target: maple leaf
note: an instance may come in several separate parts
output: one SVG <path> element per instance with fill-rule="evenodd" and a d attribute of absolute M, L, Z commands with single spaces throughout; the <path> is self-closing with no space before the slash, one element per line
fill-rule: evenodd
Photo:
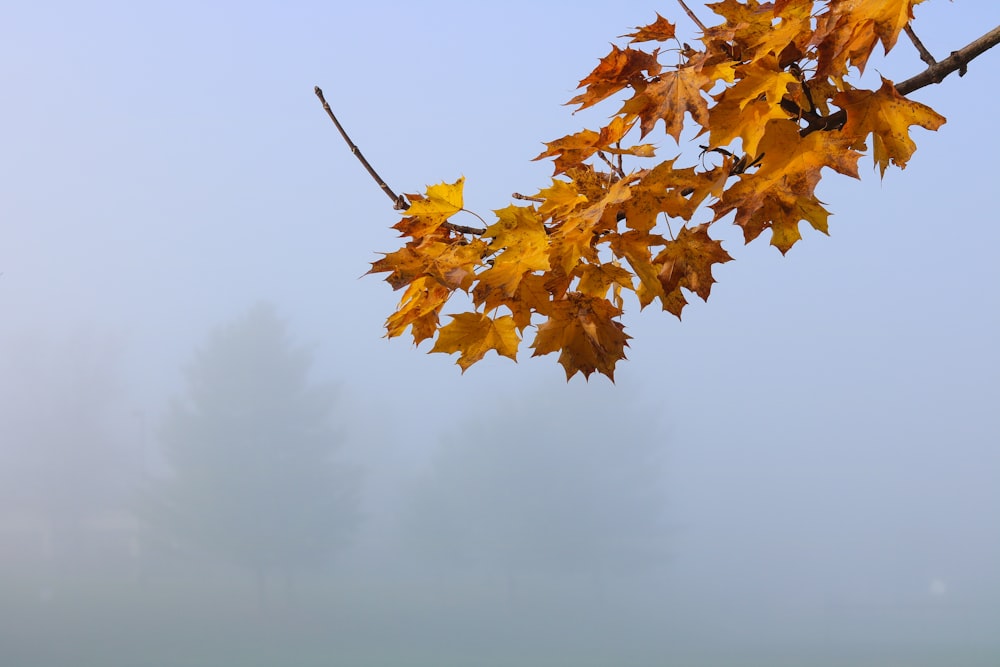
<path fill-rule="evenodd" d="M 710 294 L 712 284 L 716 282 L 712 274 L 712 266 L 730 261 L 732 257 L 723 249 L 720 242 L 712 239 L 708 235 L 709 224 L 703 224 L 692 228 L 685 227 L 680 230 L 675 240 L 667 241 L 665 247 L 653 261 L 661 267 L 658 277 L 663 287 L 664 294 L 668 295 L 683 288 L 690 290 L 706 301 Z"/>
<path fill-rule="evenodd" d="M 913 125 L 936 131 L 946 120 L 927 106 L 906 99 L 886 78 L 877 91 L 855 89 L 849 70 L 863 71 L 879 42 L 888 53 L 912 18 L 916 0 L 719 0 L 708 5 L 724 22 L 702 30 L 700 51 L 677 39 L 675 25 L 662 16 L 628 34 L 629 43 L 679 41 L 676 66 L 665 69 L 659 61 L 660 51 L 615 46 L 581 82 L 572 103 L 586 109 L 630 87 L 632 92 L 606 124 L 548 142 L 539 157 L 553 160 L 554 179 L 534 196 L 514 195 L 534 204 L 501 208 L 483 231 L 446 222 L 463 207 L 463 179 L 429 187 L 425 195 L 409 195 L 410 207 L 395 227 L 407 240 L 400 249 L 373 262 L 369 273 L 384 273 L 393 289 L 405 290 L 396 310 L 386 321 L 387 337 L 396 337 L 411 328 L 415 344 L 437 335 L 432 352 L 456 353 L 463 371 L 491 350 L 514 359 L 520 338 L 541 317 L 532 345 L 534 357 L 556 352 L 567 375 L 601 373 L 612 379 L 617 360 L 624 359 L 628 338 L 620 321 L 626 289 L 635 293 L 641 310 L 657 299 L 665 311 L 680 317 L 689 291 L 707 301 L 714 283 L 713 268 L 733 259 L 709 234 L 709 227 L 731 211 L 748 244 L 770 229 L 770 241 L 783 255 L 801 239 L 800 222 L 828 234 L 829 213 L 815 193 L 825 168 L 857 178 L 857 162 L 870 137 L 873 158 L 882 175 L 890 163 L 904 168 L 916 148 L 908 133 Z M 653 144 L 622 145 L 628 135 L 648 136 L 660 123 L 677 143 L 686 124 L 709 138 L 698 167 L 681 165 L 679 156 L 648 167 L 627 168 L 625 157 L 654 158 Z M 905 82 L 908 92 L 940 80 L 1000 41 L 992 32 Z M 455 314 L 447 325 L 440 325 L 441 309 L 457 289 L 469 293 L 476 312 Z M 672 220 L 691 221 L 708 199 L 714 214 L 709 223 L 673 226 Z M 715 153 L 714 166 L 705 167 L 707 152 Z M 405 203 L 376 178 L 397 204 Z"/>
<path fill-rule="evenodd" d="M 447 241 L 427 240 L 417 243 L 412 243 L 393 253 L 386 253 L 383 258 L 372 263 L 372 267 L 367 273 L 390 272 L 385 279 L 394 289 L 400 289 L 420 276 L 432 276 L 448 288 L 468 290 L 473 281 L 475 268 L 482 264 L 482 258 L 488 245 L 479 238 L 469 242 L 459 238 L 454 238 Z"/>
<path fill-rule="evenodd" d="M 407 327 L 411 327 L 414 343 L 418 344 L 424 340 L 433 336 L 438 326 L 440 311 L 452 294 L 451 290 L 430 277 L 424 276 L 411 282 L 404 293 L 395 312 L 386 320 L 387 337 L 391 338 L 401 335 Z"/>
<path fill-rule="evenodd" d="M 638 174 L 639 178 L 631 188 L 631 195 L 622 205 L 627 227 L 642 232 L 649 232 L 654 228 L 661 213 L 689 220 L 706 197 L 712 194 L 719 195 L 719 174 L 716 169 L 699 173 L 693 168 L 674 168 L 675 160 L 666 160 L 650 170 Z"/>
<path fill-rule="evenodd" d="M 757 148 L 768 121 L 772 119 L 788 118 L 788 114 L 780 105 L 789 85 L 796 83 L 795 77 L 779 68 L 776 56 L 770 54 L 753 63 L 736 68 L 738 81 L 715 97 L 717 104 L 709 111 L 710 131 L 710 144 L 714 147 L 726 146 L 737 137 L 741 137 L 743 152 L 754 157 L 757 153 Z"/>
<path fill-rule="evenodd" d="M 632 37 L 629 43 L 635 43 L 649 41 L 658 41 L 663 42 L 671 40 L 675 37 L 675 25 L 657 13 L 657 18 L 654 23 L 643 26 L 636 27 L 636 32 L 623 35 L 621 37 Z"/>
<path fill-rule="evenodd" d="M 627 47 L 623 49 L 613 45 L 610 53 L 602 59 L 593 72 L 581 81 L 578 87 L 588 89 L 572 99 L 568 104 L 579 104 L 581 109 L 594 105 L 628 86 L 634 82 L 655 76 L 661 71 L 661 66 L 657 58 L 658 50 L 648 53 Z M 646 77 L 641 73 L 646 72 Z"/>
<path fill-rule="evenodd" d="M 632 194 L 628 180 L 615 181 L 601 198 L 586 207 L 572 211 L 552 229 L 549 239 L 551 246 L 550 260 L 555 267 L 559 267 L 565 274 L 570 274 L 582 257 L 593 264 L 598 262 L 594 244 L 598 235 L 617 226 L 617 215 L 622 205 Z"/>
<path fill-rule="evenodd" d="M 640 282 L 636 292 L 642 309 L 656 298 L 662 299 L 664 310 L 676 309 L 678 315 L 683 305 L 672 301 L 667 301 L 659 277 L 660 267 L 654 264 L 652 259 L 651 246 L 662 246 L 667 240 L 660 236 L 641 231 L 632 230 L 619 234 L 609 234 L 609 243 L 614 255 L 627 261 Z"/>
<path fill-rule="evenodd" d="M 882 87 L 878 91 L 852 90 L 839 93 L 832 100 L 847 112 L 847 119 L 842 131 L 844 135 L 851 138 L 855 148 L 862 148 L 866 138 L 870 133 L 873 139 L 873 157 L 883 177 L 889 161 L 903 169 L 916 147 L 909 135 L 909 126 L 916 125 L 931 130 L 936 130 L 946 122 L 945 118 L 927 106 L 901 96 L 896 90 L 892 82 L 882 77 Z"/>
<path fill-rule="evenodd" d="M 549 245 L 544 225 L 534 208 L 511 205 L 497 211 L 498 221 L 485 230 L 484 235 L 495 237 L 490 249 L 494 251 L 502 251 L 493 262 L 493 266 L 479 276 L 480 282 L 500 288 L 509 296 L 513 295 L 519 285 L 524 274 L 534 271 L 549 271 Z"/>
<path fill-rule="evenodd" d="M 840 76 L 846 74 L 848 67 L 853 65 L 862 73 L 877 42 L 881 41 L 886 54 L 893 48 L 900 32 L 913 17 L 913 7 L 923 0 L 886 0 L 862 2 L 855 0 L 831 0 L 827 11 L 817 17 L 815 31 L 810 42 L 818 49 L 817 76 Z"/>
<path fill-rule="evenodd" d="M 442 327 L 439 331 L 438 337 L 430 352 L 448 353 L 461 352 L 459 358 L 456 362 L 464 371 L 474 363 L 482 359 L 488 351 L 493 350 L 499 355 L 515 360 L 519 343 L 513 316 L 502 316 L 495 319 L 481 313 L 462 313 L 455 315 L 450 315 L 452 322 Z"/>
<path fill-rule="evenodd" d="M 534 350 L 533 356 L 539 356 L 559 351 L 559 363 L 563 365 L 568 380 L 578 371 L 588 378 L 595 371 L 601 372 L 613 381 L 615 365 L 620 360 L 625 358 L 624 350 L 630 337 L 624 333 L 624 326 L 614 319 L 621 315 L 621 310 L 605 299 L 571 291 L 564 299 L 554 302 L 548 320 L 540 325 L 532 346 Z"/>
<path fill-rule="evenodd" d="M 634 125 L 634 121 L 627 121 L 621 117 L 617 117 L 599 132 L 587 130 L 547 143 L 548 149 L 534 158 L 536 160 L 554 156 L 555 175 L 579 165 L 599 151 L 603 151 L 615 154 L 627 154 L 642 157 L 652 157 L 655 152 L 653 146 L 646 144 L 625 148 L 615 146 Z"/>
<path fill-rule="evenodd" d="M 514 294 L 509 296 L 502 290 L 484 282 L 478 283 L 473 291 L 473 300 L 476 306 L 490 312 L 502 306 L 510 310 L 517 328 L 520 332 L 530 325 L 534 314 L 548 315 L 554 292 L 561 296 L 566 290 L 562 287 L 555 285 L 551 278 L 545 275 L 529 273 L 523 276 Z"/>
<path fill-rule="evenodd" d="M 451 184 L 442 183 L 428 187 L 426 195 L 410 194 L 405 195 L 410 201 L 406 217 L 394 227 L 404 234 L 416 237 L 425 235 L 434 231 L 450 217 L 463 209 L 463 195 L 464 177 L 460 177 L 455 183 Z"/>
<path fill-rule="evenodd" d="M 626 270 L 617 262 L 609 262 L 598 264 L 580 264 L 574 270 L 574 275 L 580 279 L 576 289 L 586 295 L 603 298 L 607 297 L 609 289 L 614 289 L 613 301 L 616 307 L 622 308 L 621 288 L 633 290 L 632 274 Z"/>
<path fill-rule="evenodd" d="M 703 127 L 709 127 L 708 103 L 701 92 L 715 82 L 699 69 L 694 67 L 685 67 L 661 74 L 656 81 L 637 88 L 636 94 L 625 102 L 619 113 L 640 118 L 640 135 L 644 137 L 652 131 L 657 121 L 663 121 L 667 133 L 679 142 L 684 120 L 685 112 L 689 113 L 694 121 Z"/>
<path fill-rule="evenodd" d="M 804 137 L 800 136 L 797 123 L 790 120 L 771 120 L 767 126 L 759 147 L 764 156 L 756 173 L 742 173 L 738 182 L 725 191 L 719 201 L 712 205 L 717 220 L 732 210 L 736 211 L 735 223 L 743 228 L 746 241 L 750 242 L 765 228 L 776 227 L 783 233 L 773 235 L 771 242 L 784 254 L 798 238 L 796 233 L 788 233 L 787 226 L 796 226 L 800 220 L 806 219 L 819 229 L 824 226 L 826 213 L 815 198 L 813 194 L 824 166 L 858 179 L 857 161 L 861 154 L 851 148 L 851 141 L 837 132 L 814 132 Z M 822 223 L 818 222 L 820 215 L 821 210 Z"/>

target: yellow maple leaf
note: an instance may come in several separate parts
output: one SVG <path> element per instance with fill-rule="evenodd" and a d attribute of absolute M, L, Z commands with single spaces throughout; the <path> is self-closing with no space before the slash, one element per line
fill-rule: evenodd
<path fill-rule="evenodd" d="M 659 278 L 660 266 L 653 264 L 651 247 L 664 245 L 667 241 L 661 236 L 640 231 L 630 230 L 620 234 L 614 233 L 609 235 L 608 241 L 615 256 L 626 260 L 640 281 L 636 291 L 642 309 L 655 299 L 660 297 L 666 310 L 668 306 L 676 307 L 675 303 L 664 300 L 666 296 Z"/>
<path fill-rule="evenodd" d="M 463 373 L 469 366 L 482 359 L 489 350 L 494 350 L 497 354 L 516 361 L 519 339 L 516 332 L 514 319 L 510 316 L 502 316 L 494 319 L 482 313 L 475 312 L 450 315 L 452 322 L 440 328 L 437 340 L 430 352 L 447 353 L 461 352 L 456 363 L 461 367 Z"/>
<path fill-rule="evenodd" d="M 561 295 L 566 291 L 564 287 L 555 284 L 549 275 L 533 274 L 529 273 L 522 276 L 515 293 L 509 297 L 503 290 L 480 281 L 473 290 L 473 301 L 477 308 L 490 312 L 502 306 L 510 310 L 518 330 L 522 331 L 531 324 L 533 314 L 548 315 L 553 291 Z"/>
<path fill-rule="evenodd" d="M 485 230 L 484 237 L 494 237 L 489 249 L 500 252 L 493 261 L 493 266 L 479 275 L 479 282 L 502 289 L 507 296 L 512 296 L 517 289 L 524 275 L 528 272 L 549 270 L 549 243 L 543 222 L 533 207 L 511 206 L 495 211 L 498 221 Z"/>
<path fill-rule="evenodd" d="M 452 294 L 451 290 L 427 275 L 416 279 L 410 283 L 403 295 L 396 310 L 386 321 L 387 337 L 392 338 L 400 335 L 410 326 L 415 345 L 433 336 L 438 326 L 440 311 Z"/>
<path fill-rule="evenodd" d="M 750 64 L 735 68 L 739 81 L 727 88 L 715 97 L 717 104 L 709 111 L 710 129 L 710 143 L 712 147 L 727 146 L 734 138 L 741 137 L 743 153 L 756 157 L 759 143 L 769 119 L 788 118 L 788 113 L 779 107 L 789 85 L 796 83 L 795 77 L 780 67 L 773 53 Z"/>
<path fill-rule="evenodd" d="M 946 122 L 945 118 L 926 105 L 907 99 L 897 92 L 892 82 L 882 77 L 882 85 L 878 91 L 851 90 L 838 93 L 832 101 L 846 111 L 848 117 L 841 132 L 853 141 L 854 147 L 862 147 L 869 133 L 873 139 L 873 158 L 882 176 L 890 162 L 904 169 L 916 146 L 909 135 L 909 126 L 916 125 L 931 130 L 936 130 Z"/>
<path fill-rule="evenodd" d="M 574 276 L 579 277 L 577 290 L 588 295 L 603 298 L 607 297 L 609 289 L 613 289 L 613 301 L 616 307 L 622 308 L 621 288 L 633 290 L 632 274 L 626 270 L 617 262 L 609 262 L 597 264 L 579 264 L 574 270 Z"/>
<path fill-rule="evenodd" d="M 405 218 L 394 227 L 404 234 L 416 237 L 423 236 L 434 231 L 450 217 L 463 209 L 463 195 L 464 177 L 460 177 L 454 184 L 441 183 L 427 187 L 426 196 L 415 194 L 405 195 L 410 201 L 410 205 L 405 214 Z"/>
<path fill-rule="evenodd" d="M 598 235 L 617 226 L 617 215 L 623 204 L 632 194 L 628 180 L 619 180 L 612 184 L 601 197 L 585 208 L 574 210 L 551 228 L 551 233 L 548 237 L 550 245 L 550 262 L 554 267 L 558 267 L 568 276 L 581 258 L 593 263 L 598 263 L 597 254 L 594 245 Z"/>

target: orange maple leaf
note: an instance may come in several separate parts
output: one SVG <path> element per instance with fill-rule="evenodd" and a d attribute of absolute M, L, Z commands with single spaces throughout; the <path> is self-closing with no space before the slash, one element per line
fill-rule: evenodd
<path fill-rule="evenodd" d="M 729 262 L 732 258 L 722 247 L 721 242 L 711 239 L 708 235 L 709 224 L 703 224 L 692 228 L 682 227 L 675 240 L 667 241 L 665 247 L 653 261 L 661 267 L 658 277 L 667 296 L 683 287 L 695 293 L 704 300 L 708 300 L 712 284 L 716 282 L 712 274 L 712 265 Z"/>
<path fill-rule="evenodd" d="M 654 23 L 643 26 L 636 26 L 636 32 L 623 35 L 621 37 L 631 37 L 630 43 L 635 43 L 649 41 L 658 41 L 663 42 L 671 40 L 675 37 L 675 25 L 657 13 L 657 18 Z"/>
<path fill-rule="evenodd" d="M 481 313 L 462 313 L 451 316 L 452 322 L 440 328 L 437 340 L 430 352 L 448 353 L 461 352 L 460 357 L 456 362 L 462 369 L 463 373 L 469 366 L 482 359 L 489 350 L 494 350 L 498 355 L 510 358 L 515 361 L 519 342 L 513 317 L 504 315 L 495 319 Z"/>
<path fill-rule="evenodd" d="M 857 162 L 861 154 L 852 149 L 850 140 L 837 132 L 814 132 L 804 137 L 800 136 L 797 123 L 792 120 L 772 120 L 768 124 L 758 149 L 764 154 L 757 172 L 740 174 L 740 180 L 724 192 L 719 201 L 712 205 L 717 220 L 732 210 L 736 211 L 735 223 L 743 228 L 746 242 L 751 242 L 764 228 L 777 227 L 786 231 L 772 235 L 771 243 L 784 254 L 798 238 L 797 233 L 791 234 L 787 232 L 788 225 L 797 227 L 799 220 L 808 220 L 815 228 L 825 231 L 825 212 L 814 197 L 814 190 L 821 177 L 821 168 L 827 167 L 858 179 Z M 822 210 L 822 222 L 818 219 Z"/>
<path fill-rule="evenodd" d="M 615 117 L 609 124 L 598 132 L 586 130 L 546 143 L 547 149 L 533 159 L 538 160 L 548 157 L 554 157 L 555 174 L 559 174 L 579 165 L 599 151 L 603 151 L 615 154 L 626 154 L 641 157 L 652 157 L 655 153 L 653 146 L 648 144 L 642 144 L 623 149 L 617 145 L 634 124 L 634 120 L 628 121 L 621 117 Z"/>
<path fill-rule="evenodd" d="M 568 379 L 579 371 L 588 377 L 595 371 L 601 372 L 613 381 L 615 364 L 625 357 L 624 349 L 630 337 L 624 333 L 624 326 L 614 318 L 621 316 L 621 310 L 605 299 L 571 291 L 564 299 L 552 303 L 549 319 L 540 325 L 532 346 L 534 350 L 533 357 L 560 351 L 559 363 L 563 365 Z"/>
<path fill-rule="evenodd" d="M 677 70 L 662 73 L 657 80 L 645 85 L 636 87 L 636 94 L 625 102 L 619 113 L 627 116 L 640 118 L 640 135 L 644 137 L 652 131 L 657 121 L 663 120 L 666 132 L 678 142 L 683 126 L 685 112 L 689 113 L 695 122 L 705 128 L 709 125 L 708 104 L 701 91 L 713 85 L 715 81 L 698 68 L 692 67 L 684 67 Z"/>
<path fill-rule="evenodd" d="M 634 82 L 655 76 L 660 72 L 661 66 L 657 58 L 658 49 L 650 53 L 627 47 L 623 49 L 613 45 L 610 53 L 601 60 L 597 68 L 581 81 L 578 87 L 588 89 L 572 99 L 568 104 L 579 104 L 581 109 L 594 105 L 628 86 Z M 647 72 L 645 77 L 641 72 Z"/>
<path fill-rule="evenodd" d="M 918 125 L 929 130 L 936 130 L 946 122 L 945 118 L 926 105 L 907 99 L 897 92 L 892 82 L 882 77 L 882 87 L 877 91 L 851 90 L 838 93 L 832 101 L 845 110 L 848 117 L 841 133 L 852 139 L 854 148 L 863 148 L 867 136 L 871 134 L 873 141 L 873 158 L 882 176 L 890 162 L 904 169 L 916 146 L 909 135 L 909 126 Z"/>
<path fill-rule="evenodd" d="M 428 240 L 408 244 L 396 252 L 385 254 L 383 258 L 372 263 L 372 267 L 368 273 L 390 272 L 385 279 L 394 289 L 399 289 L 421 276 L 431 276 L 451 289 L 468 290 L 473 281 L 475 269 L 483 263 L 482 258 L 488 245 L 479 238 L 468 242 L 461 238 L 454 238 L 447 242 Z"/>
<path fill-rule="evenodd" d="M 886 53 L 894 46 L 899 34 L 913 17 L 913 7 L 923 0 L 885 0 L 862 2 L 855 0 L 832 0 L 827 10 L 816 18 L 816 28 L 811 41 L 818 54 L 816 77 L 839 76 L 846 74 L 850 65 L 863 72 L 876 43 L 881 42 Z"/>

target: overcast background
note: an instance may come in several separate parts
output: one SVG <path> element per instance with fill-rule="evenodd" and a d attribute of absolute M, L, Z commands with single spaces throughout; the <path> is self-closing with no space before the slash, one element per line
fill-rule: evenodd
<path fill-rule="evenodd" d="M 554 355 L 511 362 L 491 355 L 462 375 L 452 358 L 383 337 L 382 324 L 399 298 L 378 276 L 361 277 L 378 254 L 398 248 L 391 204 L 348 151 L 312 93 L 318 84 L 362 151 L 397 192 L 466 176 L 466 207 L 485 215 L 548 183 L 551 164 L 530 162 L 544 142 L 601 122 L 614 105 L 575 115 L 564 104 L 616 37 L 663 14 L 692 42 L 696 30 L 673 2 L 392 3 L 11 2 L 0 11 L 0 382 L 0 459 L 9 527 L 59 489 L 96 496 L 137 480 L 96 472 L 112 458 L 91 457 L 70 437 L 65 482 L 32 478 L 33 438 L 67 420 L 64 407 L 100 393 L 101 428 L 142 475 L 158 477 L 168 470 L 160 437 L 173 400 L 187 392 L 186 374 L 213 334 L 262 303 L 272 304 L 294 342 L 312 349 L 311 379 L 335 385 L 344 459 L 358 475 L 361 523 L 338 571 L 357 588 L 336 597 L 368 604 L 360 621 L 342 608 L 324 617 L 324 596 L 311 600 L 315 633 L 260 635 L 253 595 L 234 603 L 219 645 L 164 659 L 151 638 L 93 653 L 94 664 L 191 664 L 278 664 L 265 647 L 278 645 L 285 664 L 678 664 L 732 664 L 840 664 L 990 665 L 1000 662 L 1000 409 L 1000 318 L 995 110 L 1000 51 L 990 51 L 970 64 L 968 73 L 913 94 L 949 119 L 938 133 L 913 130 L 918 149 L 905 171 L 892 168 L 881 182 L 866 156 L 860 182 L 827 172 L 818 194 L 832 212 L 830 238 L 809 230 L 785 258 L 763 241 L 743 248 L 738 229 L 725 230 L 725 247 L 737 260 L 720 267 L 709 304 L 692 300 L 681 323 L 654 308 L 625 314 L 630 347 L 613 385 L 602 377 L 568 382 Z M 512 497 L 522 483 L 560 498 L 559 482 L 578 442 L 588 475 L 621 464 L 627 470 L 605 498 L 629 497 L 616 515 L 657 534 L 657 570 L 581 600 L 582 583 L 550 574 L 573 569 L 572 549 L 535 568 L 510 555 L 492 590 L 470 573 L 443 601 L 412 587 L 431 571 L 386 546 L 425 530 L 414 509 L 424 497 L 428 522 L 445 505 L 475 505 L 505 461 L 504 442 L 524 468 L 503 478 Z M 106 602 L 108 618 L 127 618 L 101 585 L 60 607 L 61 570 L 27 581 L 16 565 L 0 563 L 6 594 L 0 646 L 22 664 L 77 664 Z M 939 59 L 1000 23 L 1000 5 L 933 0 L 916 8 L 916 32 Z M 194 592 L 172 607 L 147 591 L 129 594 L 128 609 L 166 611 L 121 632 L 184 637 L 169 621 L 203 604 Z M 865 79 L 906 79 L 924 66 L 903 36 L 890 60 L 872 59 Z M 422 490 L 433 473 L 481 481 L 446 501 Z M 657 471 L 646 504 L 631 492 L 636 469 Z M 524 606 L 516 616 L 493 613 L 493 597 Z M 592 570 L 633 570 L 610 552 Z M 241 653 L 243 620 L 256 648 Z M 676 149 L 665 135 L 656 140 L 664 158 Z M 582 525 L 596 535 L 616 523 Z"/>

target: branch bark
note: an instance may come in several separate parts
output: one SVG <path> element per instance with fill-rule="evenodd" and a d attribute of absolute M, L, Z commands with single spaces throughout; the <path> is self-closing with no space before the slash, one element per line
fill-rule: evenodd
<path fill-rule="evenodd" d="M 1000 25 L 989 32 L 962 48 L 953 52 L 945 59 L 937 62 L 918 74 L 895 85 L 896 90 L 902 95 L 906 95 L 929 85 L 942 82 L 946 77 L 957 70 L 962 77 L 966 72 L 968 63 L 986 51 L 1000 43 Z M 840 128 L 846 120 L 846 112 L 841 110 L 812 121 L 800 132 L 804 136 L 816 131 Z"/>
<path fill-rule="evenodd" d="M 409 208 L 409 203 L 403 195 L 398 195 L 390 188 L 362 154 L 360 150 L 352 141 L 326 101 L 323 92 L 319 86 L 314 86 L 314 92 L 321 102 L 323 107 L 353 154 L 357 157 L 370 175 L 393 202 L 394 210 L 405 210 Z"/>

